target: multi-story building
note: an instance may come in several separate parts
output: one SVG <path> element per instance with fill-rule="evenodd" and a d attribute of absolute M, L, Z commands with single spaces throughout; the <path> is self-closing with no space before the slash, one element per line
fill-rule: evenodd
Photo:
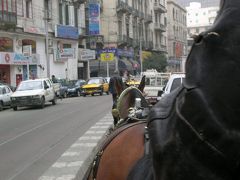
<path fill-rule="evenodd" d="M 114 0 L 116 1 L 103 0 L 103 4 L 100 16 L 100 34 L 103 35 L 104 42 L 102 47 L 98 47 L 98 54 L 109 52 L 115 55 L 112 61 L 105 62 L 97 60 L 91 62 L 91 68 L 92 72 L 97 72 L 106 76 L 106 69 L 109 68 L 110 74 L 114 71 L 118 71 L 123 72 L 127 70 L 133 73 L 140 72 L 141 65 L 139 52 L 142 50 L 153 51 L 160 53 L 167 53 L 166 22 L 166 5 L 165 0 L 146 1 L 140 0 Z"/>
<path fill-rule="evenodd" d="M 13 85 L 17 85 L 22 80 L 30 78 L 34 78 L 50 76 L 53 74 L 57 77 L 61 78 L 74 79 L 78 79 L 78 47 L 84 46 L 84 42 L 81 38 L 84 33 L 85 18 L 82 16 L 82 8 L 84 11 L 84 1 L 60 0 L 46 0 L 42 1 L 34 0 L 1 0 L 0 5 L 0 80 Z"/>
<path fill-rule="evenodd" d="M 190 5 L 191 2 L 197 2 L 201 3 L 203 8 L 215 6 L 219 6 L 220 2 L 220 0 L 177 0 L 175 1 L 183 7 L 186 7 Z"/>
<path fill-rule="evenodd" d="M 205 31 L 211 27 L 214 22 L 215 19 L 219 10 L 219 6 L 208 7 L 206 8 L 202 8 L 201 3 L 193 2 L 195 3 L 190 3 L 190 6 L 186 7 L 187 11 L 187 18 L 188 36 L 188 49 L 189 51 L 191 46 L 193 42 L 193 41 L 191 38 L 192 35 L 201 33 L 201 32 Z"/>
<path fill-rule="evenodd" d="M 187 12 L 185 8 L 176 3 L 176 0 L 168 0 L 167 3 L 167 7 L 168 11 L 167 16 L 168 14 L 168 23 L 167 27 L 168 37 L 168 71 L 176 72 L 179 71 L 183 71 L 182 66 L 183 62 L 182 61 L 185 56 L 186 56 L 187 50 L 186 52 L 187 46 Z"/>

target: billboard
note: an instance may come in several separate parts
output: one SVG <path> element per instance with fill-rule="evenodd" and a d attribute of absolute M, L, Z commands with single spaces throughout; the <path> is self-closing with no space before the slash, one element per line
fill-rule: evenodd
<path fill-rule="evenodd" d="M 89 5 L 89 35 L 99 35 L 100 33 L 100 4 L 98 3 L 92 3 L 90 4 Z"/>

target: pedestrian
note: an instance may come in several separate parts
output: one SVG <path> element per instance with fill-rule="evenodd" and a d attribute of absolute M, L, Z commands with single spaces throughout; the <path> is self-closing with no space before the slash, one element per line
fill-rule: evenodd
<path fill-rule="evenodd" d="M 124 84 L 122 80 L 122 77 L 120 77 L 118 72 L 114 72 L 114 75 L 110 78 L 109 85 L 109 91 L 112 95 L 112 99 L 113 103 L 112 108 L 112 114 L 114 121 L 114 125 L 116 125 L 119 119 L 117 112 L 117 100 L 119 95 L 118 93 L 117 86 L 121 86 L 119 87 L 124 88 Z"/>
<path fill-rule="evenodd" d="M 56 79 L 55 75 L 52 75 L 52 81 L 53 83 L 57 83 L 57 79 Z"/>

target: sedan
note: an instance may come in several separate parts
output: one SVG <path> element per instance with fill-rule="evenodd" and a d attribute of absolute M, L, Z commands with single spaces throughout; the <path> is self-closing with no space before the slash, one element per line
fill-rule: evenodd
<path fill-rule="evenodd" d="M 90 95 L 94 96 L 96 94 L 103 95 L 103 93 L 109 94 L 109 85 L 106 80 L 105 78 L 101 77 L 93 77 L 95 78 L 90 78 L 87 82 L 87 84 L 82 86 L 82 89 L 81 94 L 85 97 L 86 95 Z"/>
<path fill-rule="evenodd" d="M 11 101 L 10 97 L 12 94 L 13 93 L 10 87 L 6 85 L 0 85 L 0 111 L 3 110 L 4 107 L 11 106 Z"/>
<path fill-rule="evenodd" d="M 67 91 L 67 95 L 70 96 L 80 96 L 81 94 L 81 90 L 82 86 L 86 84 L 86 81 L 84 80 L 72 80 L 74 81 L 70 81 L 69 84 Z"/>

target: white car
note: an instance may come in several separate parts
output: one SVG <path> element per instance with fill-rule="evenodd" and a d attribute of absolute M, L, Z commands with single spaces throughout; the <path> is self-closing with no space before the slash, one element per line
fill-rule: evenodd
<path fill-rule="evenodd" d="M 15 92 L 11 95 L 12 106 L 15 111 L 16 111 L 18 107 L 29 106 L 39 106 L 42 108 L 44 108 L 46 102 L 52 102 L 53 105 L 57 104 L 56 103 L 56 96 L 53 85 L 51 80 L 47 78 L 43 79 L 39 79 L 22 81 L 19 85 Z"/>
<path fill-rule="evenodd" d="M 170 93 L 177 88 L 181 86 L 181 85 L 185 79 L 185 73 L 175 73 L 177 74 L 172 74 L 169 79 L 163 91 L 163 93 L 161 97 L 160 98 Z"/>
<path fill-rule="evenodd" d="M 4 109 L 3 108 L 7 106 L 11 106 L 11 101 L 10 97 L 12 94 L 13 93 L 11 89 L 9 89 L 11 88 L 5 85 L 0 85 L 0 111 Z"/>

